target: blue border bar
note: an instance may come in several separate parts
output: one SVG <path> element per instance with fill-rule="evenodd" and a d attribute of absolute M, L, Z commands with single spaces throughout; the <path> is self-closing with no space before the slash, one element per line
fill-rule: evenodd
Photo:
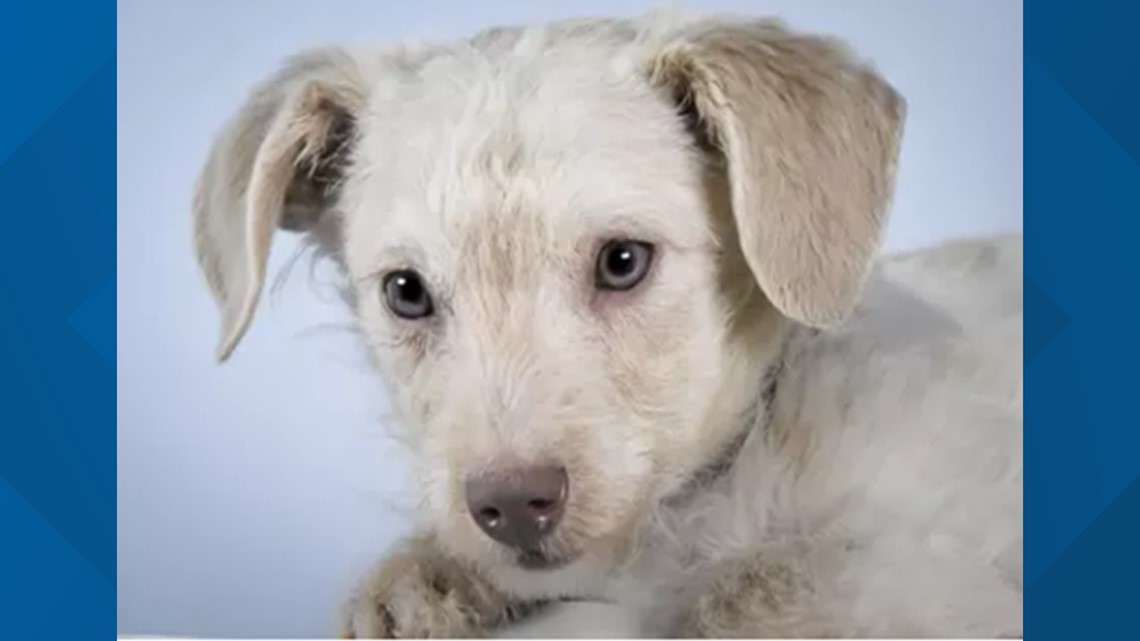
<path fill-rule="evenodd" d="M 1026 1 L 1024 79 L 1025 96 L 1026 312 L 1025 532 L 1026 634 L 1028 639 L 1138 638 L 1135 619 L 1140 571 L 1140 317 L 1140 52 L 1136 34 L 1140 21 L 1140 3 L 1125 0 L 1080 2 Z"/>
<path fill-rule="evenodd" d="M 0 15 L 0 418 L 0 639 L 107 639 L 115 637 L 116 544 L 115 292 L 116 122 L 115 5 L 109 1 L 77 1 L 48 3 L 4 3 Z"/>

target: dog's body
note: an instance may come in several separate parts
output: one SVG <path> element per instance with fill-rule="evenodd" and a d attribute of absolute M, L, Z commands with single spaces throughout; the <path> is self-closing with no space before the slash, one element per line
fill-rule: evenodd
<path fill-rule="evenodd" d="M 624 612 L 615 619 L 583 619 L 575 610 L 520 628 L 529 637 L 608 636 L 625 629 L 649 636 L 693 635 L 717 637 L 1017 637 L 1021 635 L 1022 581 L 1022 256 L 1020 236 L 959 242 L 882 260 L 856 313 L 841 330 L 824 333 L 796 330 L 786 340 L 777 377 L 767 381 L 770 407 L 751 427 L 730 465 L 662 505 L 643 523 L 637 548 L 620 570 L 584 564 L 542 574 L 512 570 L 495 579 L 524 599 L 563 597 L 616 604 Z M 408 589 L 408 609 L 431 608 L 438 597 L 434 590 Z"/>
<path fill-rule="evenodd" d="M 612 583 L 616 600 L 641 600 L 650 634 L 666 635 L 678 630 L 671 614 L 696 617 L 681 626 L 702 636 L 821 637 L 1018 636 L 1021 628 L 1021 246 L 1018 238 L 958 243 L 884 261 L 855 317 L 840 332 L 799 332 L 789 338 L 767 420 L 758 421 L 730 471 L 663 512 L 627 583 Z"/>
<path fill-rule="evenodd" d="M 891 87 L 834 41 L 793 34 L 775 23 L 652 18 L 629 21 L 579 21 L 532 29 L 499 29 L 452 46 L 382 53 L 319 51 L 295 59 L 260 89 L 219 140 L 203 175 L 196 204 L 198 256 L 223 311 L 222 356 L 228 355 L 253 317 L 273 227 L 305 230 L 344 270 L 351 302 L 424 471 L 422 532 L 379 565 L 350 604 L 343 631 L 350 636 L 439 636 L 488 634 L 556 599 L 613 600 L 634 615 L 640 634 L 720 636 L 978 636 L 1021 634 L 1021 251 L 1019 238 L 956 244 L 873 264 L 893 185 L 904 107 Z M 520 512 L 508 501 L 549 486 Z"/>

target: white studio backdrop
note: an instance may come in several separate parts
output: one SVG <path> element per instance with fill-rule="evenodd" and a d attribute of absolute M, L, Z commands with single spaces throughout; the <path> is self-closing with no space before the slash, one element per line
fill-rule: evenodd
<path fill-rule="evenodd" d="M 486 26 L 532 22 L 574 15 L 635 15 L 658 4 L 639 0 L 544 2 L 530 0 L 385 2 L 374 0 L 124 0 L 119 3 L 118 112 L 118 622 L 120 633 L 239 637 L 326 637 L 333 629 L 333 614 L 362 572 L 409 526 L 408 464 L 383 430 L 387 399 L 350 332 L 327 274 L 300 260 L 263 303 L 256 323 L 231 362 L 217 367 L 212 360 L 219 320 L 192 258 L 190 239 L 190 204 L 193 183 L 213 136 L 255 83 L 271 72 L 282 58 L 304 47 L 332 43 L 439 39 L 466 36 Z M 948 237 L 1022 228 L 1022 7 L 1017 0 L 722 1 L 685 4 L 690 9 L 780 16 L 799 29 L 841 35 L 873 62 L 908 99 L 909 112 L 888 249 L 926 246 Z M 274 250 L 271 274 L 280 273 L 295 255 L 294 241 L 283 237 Z"/>

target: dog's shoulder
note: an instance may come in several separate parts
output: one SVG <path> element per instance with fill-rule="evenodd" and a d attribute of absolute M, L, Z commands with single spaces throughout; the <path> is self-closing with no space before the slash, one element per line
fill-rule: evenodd
<path fill-rule="evenodd" d="M 877 271 L 878 282 L 871 283 L 873 295 L 875 285 L 886 285 L 909 291 L 912 295 L 937 308 L 964 325 L 988 324 L 1013 316 L 1020 316 L 1022 306 L 1023 244 L 1021 234 L 1004 235 L 951 241 L 932 248 L 887 257 L 882 260 Z"/>
<path fill-rule="evenodd" d="M 875 361 L 897 356 L 900 361 L 937 352 L 982 351 L 986 356 L 1008 360 L 1016 357 L 1020 369 L 1020 356 L 1023 298 L 1022 240 L 1020 235 L 1005 235 L 948 242 L 932 248 L 884 257 L 870 276 L 860 306 L 846 325 L 825 338 L 825 342 L 864 354 Z"/>
<path fill-rule="evenodd" d="M 791 349 L 773 426 L 784 456 L 797 462 L 795 485 L 797 519 L 818 520 L 869 543 L 889 534 L 881 525 L 889 521 L 899 537 L 866 554 L 876 563 L 891 563 L 904 557 L 894 551 L 912 544 L 930 561 L 940 554 L 922 547 L 924 538 L 906 539 L 927 525 L 954 542 L 976 541 L 978 552 L 942 560 L 995 576 L 1019 578 L 1022 447 L 1022 361 L 1021 238 L 1007 236 L 951 243 L 932 249 L 884 258 L 868 284 L 863 304 L 849 322 L 836 331 L 801 337 Z"/>
<path fill-rule="evenodd" d="M 842 469 L 849 483 L 863 483 L 870 493 L 878 482 L 886 495 L 902 487 L 922 489 L 951 488 L 965 492 L 975 491 L 972 483 L 992 482 L 991 465 L 1018 470 L 1021 444 L 1022 353 L 1021 238 L 1007 237 L 951 243 L 937 248 L 884 259 L 869 282 L 862 306 L 843 328 L 804 339 L 792 349 L 789 370 L 782 384 L 778 420 L 786 420 L 790 447 L 798 441 L 825 460 L 813 471 L 829 478 Z"/>

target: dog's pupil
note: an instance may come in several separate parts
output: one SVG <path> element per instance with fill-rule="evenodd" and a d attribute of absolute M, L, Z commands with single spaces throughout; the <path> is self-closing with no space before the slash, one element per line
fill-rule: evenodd
<path fill-rule="evenodd" d="M 627 274 L 632 270 L 634 263 L 634 253 L 631 247 L 625 246 L 619 246 L 612 251 L 608 263 L 608 268 L 612 274 L 619 276 Z"/>
<path fill-rule="evenodd" d="M 410 275 L 406 275 L 397 277 L 396 285 L 400 296 L 404 301 L 414 303 L 420 301 L 424 293 L 424 290 L 418 278 Z"/>

